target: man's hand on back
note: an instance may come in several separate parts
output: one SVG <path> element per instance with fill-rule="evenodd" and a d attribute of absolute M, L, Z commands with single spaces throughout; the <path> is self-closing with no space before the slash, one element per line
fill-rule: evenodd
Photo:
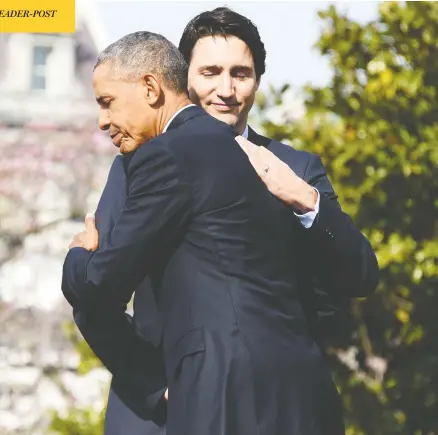
<path fill-rule="evenodd" d="M 250 162 L 259 176 L 272 194 L 293 208 L 299 214 L 303 214 L 315 210 L 315 206 L 317 202 L 318 195 L 315 189 L 295 174 L 295 172 L 286 164 L 265 147 L 256 145 L 241 136 L 236 136 L 236 140 L 247 155 Z"/>
<path fill-rule="evenodd" d="M 72 241 L 69 246 L 69 250 L 75 247 L 81 247 L 87 250 L 92 251 L 96 251 L 98 247 L 98 231 L 95 224 L 95 219 L 93 215 L 87 214 L 85 221 L 85 231 L 79 233 L 75 235 Z"/>

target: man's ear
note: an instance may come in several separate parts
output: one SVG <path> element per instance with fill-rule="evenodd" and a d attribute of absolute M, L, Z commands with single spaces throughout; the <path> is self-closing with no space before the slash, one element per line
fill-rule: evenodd
<path fill-rule="evenodd" d="M 261 80 L 261 76 L 256 82 L 256 92 L 258 90 L 260 85 Z"/>
<path fill-rule="evenodd" d="M 155 75 L 147 73 L 143 78 L 144 97 L 150 106 L 154 106 L 161 99 L 163 90 L 160 83 L 157 79 Z"/>

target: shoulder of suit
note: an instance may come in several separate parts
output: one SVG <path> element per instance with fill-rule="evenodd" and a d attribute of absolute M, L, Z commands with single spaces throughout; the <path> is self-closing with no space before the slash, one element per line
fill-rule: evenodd
<path fill-rule="evenodd" d="M 109 172 L 109 174 L 112 174 L 121 171 L 125 172 L 124 171 L 124 157 L 120 154 L 116 156 L 115 157 L 111 165 Z"/>
<path fill-rule="evenodd" d="M 307 151 L 297 149 L 290 145 L 285 144 L 281 142 L 275 140 L 271 140 L 268 146 L 268 149 L 279 157 L 284 157 L 288 160 L 299 160 L 300 162 L 307 163 L 313 159 L 320 158 L 315 154 L 311 153 Z"/>
<path fill-rule="evenodd" d="M 278 141 L 259 134 L 250 127 L 249 130 L 249 139 L 255 143 L 260 146 L 264 146 L 274 153 L 280 153 L 283 155 L 287 155 L 304 160 L 309 160 L 316 157 L 316 155 L 303 150 L 299 150 L 291 146 Z"/>
<path fill-rule="evenodd" d="M 171 156 L 167 142 L 163 135 L 160 135 L 141 145 L 135 152 L 129 162 L 129 167 L 126 173 L 131 174 L 137 169 L 141 166 L 145 164 L 155 160 L 157 165 L 165 160 L 169 159 Z"/>
<path fill-rule="evenodd" d="M 213 137 L 220 140 L 234 140 L 236 134 L 230 126 L 223 122 L 211 116 L 206 116 L 204 117 L 192 118 L 177 128 L 170 130 L 159 136 L 168 146 L 172 148 L 176 147 L 180 151 L 187 148 L 190 153 L 194 144 L 200 142 L 205 143 L 206 139 Z"/>
<path fill-rule="evenodd" d="M 111 167 L 114 167 L 123 166 L 123 155 L 119 154 L 117 155 L 116 155 L 111 165 Z"/>
<path fill-rule="evenodd" d="M 299 177 L 304 178 L 308 168 L 313 164 L 310 162 L 320 161 L 318 156 L 309 152 L 297 149 L 278 141 L 267 138 L 258 134 L 253 131 L 253 141 L 259 145 L 264 146 L 275 155 L 290 167 Z"/>
<path fill-rule="evenodd" d="M 111 184 L 118 184 L 121 180 L 125 180 L 126 176 L 123 157 L 122 155 L 117 155 L 112 163 L 107 176 L 107 180 L 106 185 Z"/>
<path fill-rule="evenodd" d="M 129 174 L 149 160 L 154 159 L 158 162 L 165 162 L 169 163 L 173 160 L 176 164 L 177 156 L 196 153 L 197 147 L 193 145 L 204 145 L 206 141 L 214 135 L 215 139 L 233 141 L 236 135 L 232 128 L 226 124 L 210 116 L 193 118 L 176 128 L 167 131 L 152 139 L 140 147 L 136 152 L 130 163 L 128 172 Z"/>

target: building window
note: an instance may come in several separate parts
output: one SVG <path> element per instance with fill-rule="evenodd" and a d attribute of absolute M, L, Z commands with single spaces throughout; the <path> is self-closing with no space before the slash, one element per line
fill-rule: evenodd
<path fill-rule="evenodd" d="M 32 67 L 31 82 L 31 88 L 34 90 L 46 90 L 47 63 L 48 57 L 52 48 L 45 46 L 34 46 L 33 51 Z"/>

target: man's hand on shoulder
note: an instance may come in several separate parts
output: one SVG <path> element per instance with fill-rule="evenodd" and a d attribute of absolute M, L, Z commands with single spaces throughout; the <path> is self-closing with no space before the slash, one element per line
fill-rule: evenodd
<path fill-rule="evenodd" d="M 316 190 L 302 179 L 286 164 L 265 147 L 256 145 L 241 136 L 236 136 L 236 140 L 247 155 L 251 164 L 264 183 L 272 194 L 290 206 L 299 214 L 304 214 L 315 210 L 318 197 Z"/>
<path fill-rule="evenodd" d="M 98 231 L 95 224 L 95 220 L 94 215 L 87 214 L 85 218 L 85 231 L 79 233 L 75 235 L 72 241 L 69 246 L 69 250 L 76 247 L 81 247 L 89 251 L 96 251 L 98 248 Z"/>

